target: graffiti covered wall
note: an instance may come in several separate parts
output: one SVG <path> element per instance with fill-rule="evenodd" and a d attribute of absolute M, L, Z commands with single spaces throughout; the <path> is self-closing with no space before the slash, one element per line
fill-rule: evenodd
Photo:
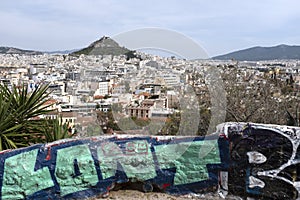
<path fill-rule="evenodd" d="M 300 186 L 300 151 L 299 144 L 300 128 L 270 125 L 238 123 L 226 123 L 218 126 L 215 134 L 204 137 L 161 137 L 139 136 L 115 136 L 95 137 L 83 139 L 58 141 L 54 143 L 37 145 L 12 151 L 5 151 L 0 153 L 0 199 L 82 199 L 89 196 L 100 195 L 106 195 L 117 184 L 134 182 L 141 183 L 144 191 L 152 191 L 153 187 L 169 193 L 176 194 L 195 193 L 211 191 L 219 192 L 222 197 L 229 193 L 246 197 L 251 196 L 266 199 L 295 199 L 299 196 Z"/>
<path fill-rule="evenodd" d="M 275 125 L 236 123 L 228 123 L 222 126 L 223 130 L 230 139 L 230 167 L 228 183 L 230 192 L 234 194 L 238 194 L 242 196 L 250 196 L 261 197 L 264 199 L 295 199 L 299 197 L 300 187 L 300 127 L 277 126 Z"/>
<path fill-rule="evenodd" d="M 170 137 L 136 137 L 132 136 L 106 137 L 97 137 L 85 139 L 62 141 L 45 145 L 37 145 L 27 148 L 1 153 L 0 173 L 1 179 L 1 199 L 57 199 L 82 198 L 99 194 L 106 194 L 116 183 L 137 182 L 142 182 L 145 191 L 151 191 L 154 186 L 159 188 L 163 191 L 174 193 L 180 193 L 198 192 L 204 189 L 214 189 L 218 187 L 219 171 L 227 169 L 229 160 L 228 141 L 224 138 L 220 138 L 216 135 L 208 137 L 180 137 L 176 138 Z"/>

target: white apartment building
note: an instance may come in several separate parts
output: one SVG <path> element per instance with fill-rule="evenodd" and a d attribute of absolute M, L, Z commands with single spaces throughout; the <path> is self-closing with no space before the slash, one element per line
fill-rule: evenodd
<path fill-rule="evenodd" d="M 165 82 L 166 86 L 170 87 L 174 86 L 178 86 L 180 83 L 180 76 L 175 74 L 163 74 L 159 77 L 163 78 L 164 82 Z"/>
<path fill-rule="evenodd" d="M 103 81 L 99 82 L 98 88 L 95 92 L 94 96 L 100 95 L 98 96 L 104 96 L 109 94 L 109 89 L 110 81 L 106 80 L 108 81 Z"/>

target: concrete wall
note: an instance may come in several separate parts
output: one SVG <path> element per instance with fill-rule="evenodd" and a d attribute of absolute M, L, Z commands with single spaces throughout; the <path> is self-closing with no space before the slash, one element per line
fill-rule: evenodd
<path fill-rule="evenodd" d="M 219 124 L 217 133 L 206 137 L 167 137 L 133 136 L 118 136 L 96 137 L 84 139 L 58 141 L 54 143 L 37 145 L 12 151 L 5 151 L 0 153 L 0 177 L 1 199 L 71 199 L 76 198 L 81 199 L 89 196 L 100 195 L 105 195 L 117 184 L 133 182 L 141 183 L 144 191 L 150 191 L 155 187 L 162 191 L 174 194 L 181 194 L 213 191 L 218 192 L 222 196 L 231 193 L 245 197 L 250 196 L 274 199 L 295 199 L 299 196 L 300 186 L 300 155 L 299 144 L 300 128 L 268 125 L 236 123 Z"/>
<path fill-rule="evenodd" d="M 4 152 L 1 153 L 0 171 L 1 181 L 1 199 L 57 199 L 82 198 L 99 194 L 105 195 L 116 183 L 141 182 L 145 191 L 151 191 L 153 186 L 170 193 L 180 194 L 184 193 L 195 192 L 206 189 L 214 190 L 218 187 L 219 171 L 227 169 L 229 160 L 228 141 L 215 135 L 206 138 L 198 137 L 181 137 L 176 138 L 168 137 L 136 137 L 132 136 L 112 137 L 98 137 L 76 140 L 61 141 L 45 145 L 37 145 L 27 148 Z"/>
<path fill-rule="evenodd" d="M 292 127 L 271 125 L 259 124 L 244 124 L 228 123 L 222 126 L 223 130 L 229 138 L 230 142 L 230 166 L 228 183 L 230 192 L 236 194 L 243 196 L 250 196 L 261 197 L 264 199 L 294 199 L 299 198 L 300 186 L 300 150 L 299 146 L 300 142 L 300 127 Z"/>

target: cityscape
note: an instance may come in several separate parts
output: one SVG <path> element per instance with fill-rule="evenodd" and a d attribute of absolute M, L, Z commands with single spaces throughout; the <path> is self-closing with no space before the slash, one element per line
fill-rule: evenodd
<path fill-rule="evenodd" d="M 300 18 L 299 11 L 300 2 L 293 0 L 240 1 L 236 0 L 222 1 L 164 1 L 154 0 L 150 1 L 56 0 L 46 1 L 25 0 L 17 2 L 13 0 L 0 2 L 0 127 L 0 200 L 12 200 L 35 199 L 43 200 L 70 199 L 162 200 L 209 199 L 213 200 L 300 199 L 300 33 L 297 24 Z"/>
<path fill-rule="evenodd" d="M 180 119 L 180 99 L 187 86 L 192 86 L 192 93 L 185 97 L 190 99 L 192 94 L 198 99 L 200 114 L 199 119 L 200 123 L 199 128 L 193 135 L 206 135 L 211 115 L 211 99 L 213 95 L 209 89 L 210 85 L 206 77 L 206 72 L 209 67 L 213 67 L 219 71 L 221 76 L 219 78 L 224 86 L 224 91 L 227 95 L 222 107 L 227 114 L 223 121 L 250 121 L 258 123 L 266 123 L 294 125 L 299 124 L 297 102 L 299 97 L 300 79 L 300 60 L 239 61 L 235 60 L 216 60 L 212 59 L 198 60 L 191 60 L 179 59 L 174 56 L 164 57 L 139 52 L 135 52 L 135 57 L 129 58 L 125 55 L 48 54 L 27 55 L 23 54 L 1 54 L 0 64 L 1 70 L 1 83 L 10 87 L 25 85 L 31 91 L 40 85 L 48 85 L 48 90 L 50 94 L 48 103 L 53 104 L 49 109 L 53 110 L 39 118 L 60 119 L 62 124 L 67 123 L 70 128 L 75 129 L 79 136 L 86 136 L 99 135 L 105 133 L 127 133 L 174 135 L 178 134 L 178 127 L 174 127 L 174 123 Z M 166 124 L 151 131 L 144 128 L 151 121 Z M 105 45 L 114 40 L 108 38 L 97 41 Z M 213 98 L 221 98 L 220 94 Z M 271 118 L 266 116 L 267 114 L 274 116 Z M 131 120 L 138 125 L 132 125 Z M 115 116 L 111 115 L 112 110 Z"/>

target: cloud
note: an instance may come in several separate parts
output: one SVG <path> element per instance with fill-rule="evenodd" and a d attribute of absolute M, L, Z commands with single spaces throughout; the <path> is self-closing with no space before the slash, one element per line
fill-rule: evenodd
<path fill-rule="evenodd" d="M 174 30 L 191 37 L 199 43 L 203 43 L 212 55 L 224 51 L 228 51 L 233 48 L 272 42 L 280 44 L 280 40 L 300 43 L 298 36 L 300 30 L 297 26 L 300 16 L 299 10 L 300 2 L 296 0 L 254 0 L 250 1 L 230 0 L 213 0 L 209 1 L 199 0 L 167 0 L 163 1 L 155 0 L 125 0 L 121 1 L 113 0 L 108 1 L 100 0 L 29 0 L 15 1 L 0 1 L 0 22 L 2 26 L 0 33 L 0 45 L 8 44 L 28 48 L 45 49 L 50 50 L 81 47 L 104 35 L 113 35 L 134 29 L 148 27 L 156 27 Z"/>

